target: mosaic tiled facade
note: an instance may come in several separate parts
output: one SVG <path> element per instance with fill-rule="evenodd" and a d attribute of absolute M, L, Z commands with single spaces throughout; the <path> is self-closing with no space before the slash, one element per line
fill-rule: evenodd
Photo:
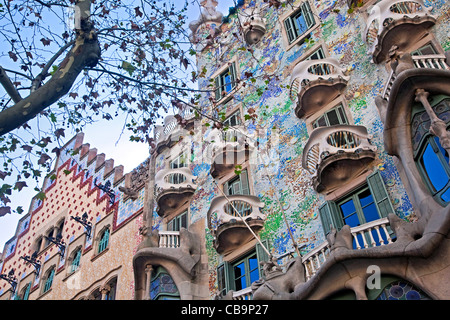
<path fill-rule="evenodd" d="M 192 43 L 196 46 L 199 88 L 211 90 L 202 94 L 197 110 L 183 109 L 176 115 L 165 117 L 163 126 L 156 126 L 150 157 L 125 177 L 119 168 L 97 165 L 99 156 L 93 151 L 61 156 L 57 163 L 57 180 L 45 182 L 47 198 L 43 202 L 33 201 L 29 214 L 20 221 L 15 237 L 5 245 L 2 274 L 14 267 L 16 277 L 30 281 L 32 268 L 19 259 L 20 255 L 29 254 L 37 233 L 26 235 L 38 227 L 38 212 L 49 212 L 49 219 L 67 209 L 63 237 L 66 243 L 83 244 L 79 289 L 71 292 L 52 290 L 45 295 L 35 288 L 46 285 L 35 280 L 31 297 L 75 299 L 108 297 L 109 279 L 117 279 L 116 299 L 430 299 L 449 299 L 450 291 L 437 279 L 448 278 L 450 215 L 447 194 L 450 179 L 438 179 L 430 167 L 442 166 L 441 177 L 450 176 L 446 111 L 449 106 L 449 3 L 445 1 L 240 1 L 225 15 L 216 10 L 216 0 L 204 0 L 200 17 L 190 24 Z M 75 214 L 87 211 L 94 226 L 93 243 L 81 241 L 83 229 L 66 217 Z M 67 283 L 70 279 L 54 245 L 39 255 L 57 265 L 57 274 Z M 111 248 L 97 258 L 95 250 L 107 225 L 111 227 Z M 116 201 L 111 206 L 108 195 L 93 186 L 94 181 L 99 184 L 111 183 Z M 58 197 L 68 197 L 66 188 L 80 197 L 57 208 Z M 368 286 L 371 270 L 380 274 L 376 286 Z M 67 149 L 84 150 L 77 138 L 67 145 Z M 8 282 L 1 282 L 3 298 L 8 298 Z M 98 268 L 99 272 L 84 274 L 85 266 Z"/>

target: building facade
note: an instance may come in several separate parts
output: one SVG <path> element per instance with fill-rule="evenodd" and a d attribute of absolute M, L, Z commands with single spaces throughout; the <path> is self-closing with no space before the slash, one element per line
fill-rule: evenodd
<path fill-rule="evenodd" d="M 142 214 L 144 206 L 145 190 L 144 185 L 148 167 L 145 161 L 132 172 L 124 175 L 122 166 L 115 166 L 114 161 L 83 142 L 84 136 L 81 132 L 65 145 L 56 161 L 54 170 L 47 176 L 42 189 L 45 197 L 36 196 L 32 201 L 28 212 L 19 222 L 14 237 L 6 243 L 2 257 L 1 266 L 0 299 L 37 300 L 63 300 L 96 299 L 101 300 L 134 299 L 132 257 L 141 240 L 139 230 L 142 225 Z M 125 186 L 134 193 L 129 197 L 118 189 L 124 190 Z M 129 182 L 130 177 L 134 178 L 134 185 Z"/>
<path fill-rule="evenodd" d="M 123 175 L 118 167 L 110 179 L 107 171 L 95 175 L 102 161 L 92 166 L 89 183 L 76 180 L 69 158 L 89 168 L 86 152 L 72 155 L 56 168 L 56 185 L 42 202 L 45 207 L 66 187 L 61 185 L 70 177 L 78 190 L 95 190 L 96 201 L 80 197 L 79 212 L 86 211 L 93 226 L 92 245 L 87 238 L 86 232 L 67 217 L 76 214 L 68 205 L 58 211 L 65 217 L 63 238 L 68 247 L 64 257 L 51 244 L 39 254 L 43 266 L 39 277 L 33 276 L 33 266 L 24 264 L 21 254 L 31 255 L 40 235 L 51 229 L 29 232 L 25 224 L 38 227 L 38 206 L 20 221 L 15 237 L 7 244 L 3 254 L 2 274 L 7 277 L 8 271 L 15 268 L 13 276 L 19 279 L 15 292 L 19 298 L 27 283 L 32 283 L 30 298 L 72 299 L 113 296 L 106 288 L 115 288 L 115 298 L 122 299 L 450 299 L 450 292 L 445 280 L 449 278 L 450 183 L 448 117 L 450 106 L 450 4 L 446 1 L 399 0 L 335 1 L 240 1 L 225 15 L 217 11 L 216 0 L 203 0 L 201 16 L 190 24 L 192 43 L 196 46 L 199 87 L 204 90 L 198 104 L 166 117 L 163 125 L 155 127 L 150 157 L 131 173 Z M 69 282 L 71 269 L 77 259 L 77 248 L 81 249 L 79 287 L 70 293 L 43 293 L 54 266 L 54 279 Z M 114 204 L 92 183 L 96 176 L 104 187 L 108 180 L 116 198 Z M 105 230 L 110 230 L 109 256 L 99 254 Z M 1 298 L 11 299 L 10 283 L 3 281 Z M 49 217 L 56 233 L 61 223 L 59 214 Z M 83 273 L 84 267 L 103 271 Z"/>

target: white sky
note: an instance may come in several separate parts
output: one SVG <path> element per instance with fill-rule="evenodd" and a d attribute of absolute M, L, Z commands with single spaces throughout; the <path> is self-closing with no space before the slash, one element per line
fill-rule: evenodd
<path fill-rule="evenodd" d="M 97 148 L 98 153 L 105 153 L 107 159 L 114 159 L 114 165 L 124 165 L 124 173 L 128 173 L 145 160 L 149 155 L 149 150 L 147 144 L 132 142 L 129 141 L 129 135 L 125 130 L 122 138 L 120 135 L 123 125 L 123 121 L 103 121 L 87 127 L 83 130 L 84 134 L 84 143 L 89 143 L 91 148 Z M 33 190 L 34 186 L 30 186 L 24 189 L 19 193 L 13 193 L 10 205 L 12 209 L 22 205 L 24 210 L 24 214 L 10 214 L 0 217 L 0 252 L 3 251 L 5 243 L 14 236 L 18 222 L 28 211 L 32 197 L 36 195 L 36 191 Z M 225 17 L 228 13 L 228 8 L 234 6 L 234 0 L 219 0 L 218 11 L 222 12 Z M 196 19 L 199 15 L 198 8 L 192 7 L 192 14 L 188 12 L 188 22 L 190 22 L 189 18 Z M 66 142 L 71 139 L 73 135 L 66 134 Z"/>

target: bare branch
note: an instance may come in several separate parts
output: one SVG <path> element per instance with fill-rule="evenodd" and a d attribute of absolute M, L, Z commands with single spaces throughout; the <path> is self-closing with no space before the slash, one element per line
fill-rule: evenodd
<path fill-rule="evenodd" d="M 4 69 L 0 66 L 0 82 L 5 89 L 8 94 L 12 99 L 15 103 L 17 103 L 22 100 L 22 98 L 12 82 L 6 73 Z"/>

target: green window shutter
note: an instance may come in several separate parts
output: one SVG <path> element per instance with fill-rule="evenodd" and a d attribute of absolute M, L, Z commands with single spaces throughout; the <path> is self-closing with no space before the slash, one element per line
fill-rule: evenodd
<path fill-rule="evenodd" d="M 53 268 L 49 274 L 44 286 L 44 293 L 50 290 L 52 286 L 53 279 L 55 271 L 55 268 Z"/>
<path fill-rule="evenodd" d="M 342 228 L 344 224 L 340 211 L 338 207 L 334 201 L 326 201 L 319 209 L 319 213 L 323 228 L 325 236 L 330 232 L 332 227 L 338 230 Z"/>
<path fill-rule="evenodd" d="M 220 77 L 221 76 L 219 76 L 215 78 L 215 88 L 216 86 L 215 93 L 215 98 L 217 101 L 220 100 L 221 96 L 221 89 L 219 81 Z"/>
<path fill-rule="evenodd" d="M 289 43 L 293 42 L 296 38 L 294 31 L 294 26 L 291 17 L 288 17 L 288 18 L 284 20 L 285 30 L 286 28 L 286 33 L 288 37 Z"/>
<path fill-rule="evenodd" d="M 240 175 L 240 186 L 241 194 L 244 195 L 250 195 L 249 185 L 248 180 L 248 175 L 247 170 L 243 170 Z"/>
<path fill-rule="evenodd" d="M 229 186 L 228 181 L 224 183 L 223 188 L 224 194 L 228 196 L 229 194 L 230 196 L 229 191 Z"/>
<path fill-rule="evenodd" d="M 81 250 L 82 249 L 78 250 L 74 256 L 71 266 L 71 272 L 73 272 L 77 270 L 80 264 L 81 254 Z"/>
<path fill-rule="evenodd" d="M 28 300 L 31 287 L 31 282 L 29 282 L 25 291 L 23 298 L 23 300 Z"/>
<path fill-rule="evenodd" d="M 226 294 L 227 292 L 231 290 L 235 290 L 233 271 L 233 268 L 230 262 L 227 261 L 223 261 L 217 268 L 217 275 L 218 287 L 219 291 L 222 295 L 222 296 Z"/>
<path fill-rule="evenodd" d="M 255 247 L 256 252 L 257 256 L 259 272 L 260 278 L 263 278 L 264 274 L 262 268 L 263 267 L 260 263 L 260 262 L 269 261 L 269 256 L 260 243 L 257 243 Z M 266 239 L 265 239 L 261 241 L 265 248 L 267 248 L 269 251 L 269 241 Z"/>
<path fill-rule="evenodd" d="M 308 1 L 305 1 L 301 6 L 302 13 L 304 17 L 307 24 L 308 29 L 312 27 L 315 23 L 312 11 Z"/>
<path fill-rule="evenodd" d="M 103 251 L 107 248 L 109 241 L 109 229 L 106 229 L 103 234 L 101 239 L 99 243 L 99 248 L 98 253 L 102 252 Z"/>
<path fill-rule="evenodd" d="M 231 85 L 232 86 L 230 87 L 235 88 L 236 84 L 236 79 L 237 77 L 235 64 L 234 62 L 230 64 L 229 70 Z"/>
<path fill-rule="evenodd" d="M 381 218 L 387 217 L 389 213 L 394 213 L 394 209 L 393 207 L 382 178 L 380 173 L 378 170 L 371 174 L 367 178 L 367 182 L 373 197 L 379 214 Z"/>

